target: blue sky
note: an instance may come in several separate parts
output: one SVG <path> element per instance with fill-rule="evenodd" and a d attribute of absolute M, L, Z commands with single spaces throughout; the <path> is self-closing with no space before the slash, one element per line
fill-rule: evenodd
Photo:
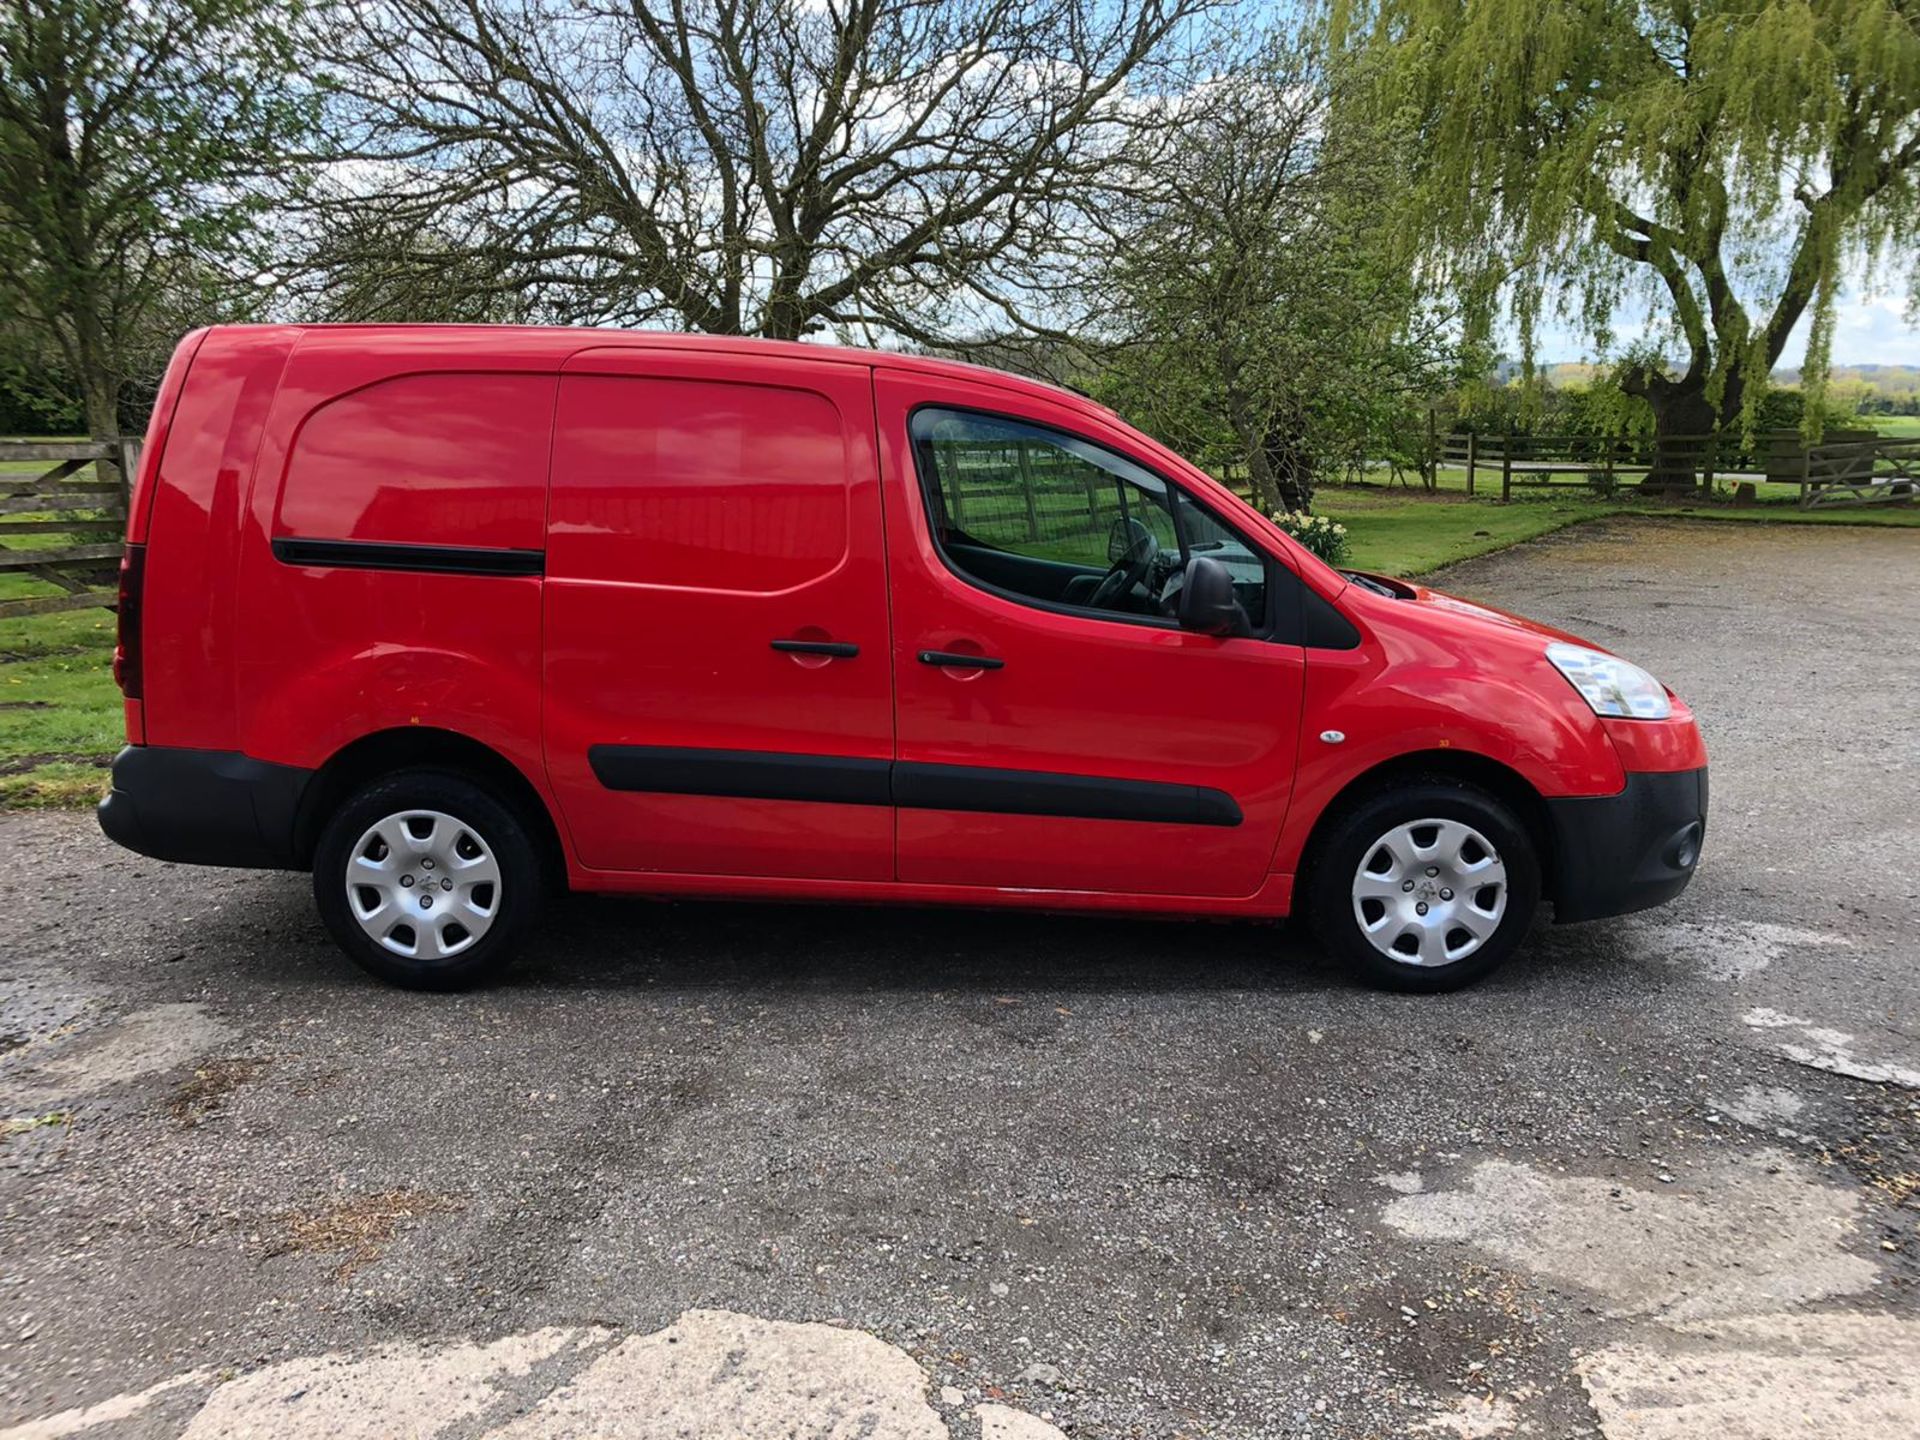
<path fill-rule="evenodd" d="M 1905 297 L 1890 291 L 1869 295 L 1855 287 L 1844 296 L 1837 310 L 1832 356 L 1834 365 L 1882 364 L 1920 366 L 1920 328 L 1911 323 L 1905 312 Z M 1541 325 L 1536 352 L 1542 364 L 1593 359 L 1591 343 L 1576 328 L 1558 324 Z M 1805 318 L 1793 333 L 1781 362 L 1783 368 L 1797 368 L 1804 353 L 1808 324 Z M 1615 323 L 1623 342 L 1644 331 L 1646 316 L 1623 309 L 1616 317 Z"/>

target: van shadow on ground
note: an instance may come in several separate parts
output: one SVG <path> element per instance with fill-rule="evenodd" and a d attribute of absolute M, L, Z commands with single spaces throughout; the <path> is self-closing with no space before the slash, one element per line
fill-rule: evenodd
<path fill-rule="evenodd" d="M 1298 921 L 1203 920 L 910 907 L 648 899 L 575 895 L 552 901 L 519 959 L 490 990 L 803 990 L 814 992 L 1160 993 L 1371 994 L 1321 949 Z M 333 988 L 376 984 L 338 953 L 313 912 L 306 877 L 284 876 L 269 913 L 224 911 L 194 926 L 195 949 L 251 957 L 240 964 L 273 981 Z M 1648 979 L 1662 970 L 1662 959 L 1608 927 L 1555 928 L 1544 910 L 1517 960 L 1468 994 L 1515 994 Z M 1398 1003 L 1449 1003 L 1445 997 L 1401 997 Z"/>

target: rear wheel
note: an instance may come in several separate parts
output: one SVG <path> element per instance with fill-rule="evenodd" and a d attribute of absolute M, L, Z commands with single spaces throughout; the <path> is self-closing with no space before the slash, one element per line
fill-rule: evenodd
<path fill-rule="evenodd" d="M 413 769 L 376 780 L 348 799 L 325 826 L 315 852 L 314 884 L 317 907 L 334 939 L 359 966 L 388 982 L 416 989 L 456 989 L 486 978 L 504 967 L 531 923 L 542 897 L 541 866 L 528 826 L 511 806 L 465 775 Z"/>
<path fill-rule="evenodd" d="M 1403 991 L 1432 992 L 1455 989 L 1478 980 L 1506 960 L 1525 938 L 1541 891 L 1538 851 L 1525 825 L 1505 802 L 1476 787 L 1443 778 L 1413 781 L 1369 796 L 1338 820 L 1318 851 L 1309 883 L 1308 903 L 1314 928 L 1326 947 L 1353 965 L 1370 983 Z"/>

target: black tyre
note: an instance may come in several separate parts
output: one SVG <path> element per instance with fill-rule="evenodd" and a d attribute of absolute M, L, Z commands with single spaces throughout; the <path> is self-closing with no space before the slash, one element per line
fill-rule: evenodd
<path fill-rule="evenodd" d="M 1524 822 L 1498 797 L 1466 783 L 1437 777 L 1409 781 L 1367 796 L 1338 818 L 1318 846 L 1308 879 L 1307 908 L 1320 942 L 1374 985 L 1395 990 L 1428 993 L 1456 989 L 1475 982 L 1503 963 L 1523 941 L 1537 909 L 1541 886 L 1538 849 Z"/>
<path fill-rule="evenodd" d="M 543 898 L 543 869 L 528 825 L 515 809 L 473 779 L 451 772 L 417 768 L 372 781 L 340 806 L 321 833 L 314 857 L 314 893 L 320 915 L 340 947 L 363 969 L 393 984 L 415 989 L 446 990 L 466 987 L 497 973 L 510 959 L 532 923 Z"/>

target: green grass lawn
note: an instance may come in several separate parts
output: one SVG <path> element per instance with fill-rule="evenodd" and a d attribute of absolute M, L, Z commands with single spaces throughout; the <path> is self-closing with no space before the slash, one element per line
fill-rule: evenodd
<path fill-rule="evenodd" d="M 1350 551 L 1347 565 L 1390 575 L 1417 576 L 1451 563 L 1527 541 L 1569 525 L 1615 512 L 1621 507 L 1591 498 L 1560 498 L 1502 505 L 1461 495 L 1417 496 L 1371 487 L 1345 487 L 1321 491 L 1315 509 L 1347 526 Z"/>
<path fill-rule="evenodd" d="M 91 609 L 0 621 L 0 805 L 19 806 L 85 804 L 98 796 L 106 778 L 101 767 L 123 741 L 121 699 L 110 674 L 116 617 L 105 609 Z M 45 587 L 17 576 L 0 576 L 0 599 L 44 591 Z"/>
<path fill-rule="evenodd" d="M 0 807 L 91 804 L 105 786 L 104 764 L 123 741 L 121 698 L 110 676 L 116 621 L 111 611 L 99 608 L 0 620 Z M 6 517 L 26 522 L 76 521 L 75 530 L 6 533 L 0 541 L 8 551 L 44 549 L 115 539 L 119 528 L 83 524 L 72 512 Z M 46 582 L 26 574 L 0 572 L 0 601 L 61 593 Z M 48 470 L 48 461 L 0 461 L 0 478 L 36 477 Z M 78 480 L 93 479 L 83 471 Z"/>
<path fill-rule="evenodd" d="M 1793 486 L 1762 486 L 1758 504 L 1737 506 L 1719 501 L 1685 504 L 1641 500 L 1629 491 L 1605 499 L 1578 487 L 1516 490 L 1513 502 L 1503 504 L 1481 492 L 1469 500 L 1461 471 L 1457 488 L 1449 487 L 1444 469 L 1438 494 L 1380 484 L 1323 487 L 1316 499 L 1316 510 L 1348 525 L 1352 566 L 1408 577 L 1525 541 L 1575 523 L 1608 515 L 1642 515 L 1748 523 L 1920 527 L 1920 505 L 1882 505 L 1800 510 Z"/>

